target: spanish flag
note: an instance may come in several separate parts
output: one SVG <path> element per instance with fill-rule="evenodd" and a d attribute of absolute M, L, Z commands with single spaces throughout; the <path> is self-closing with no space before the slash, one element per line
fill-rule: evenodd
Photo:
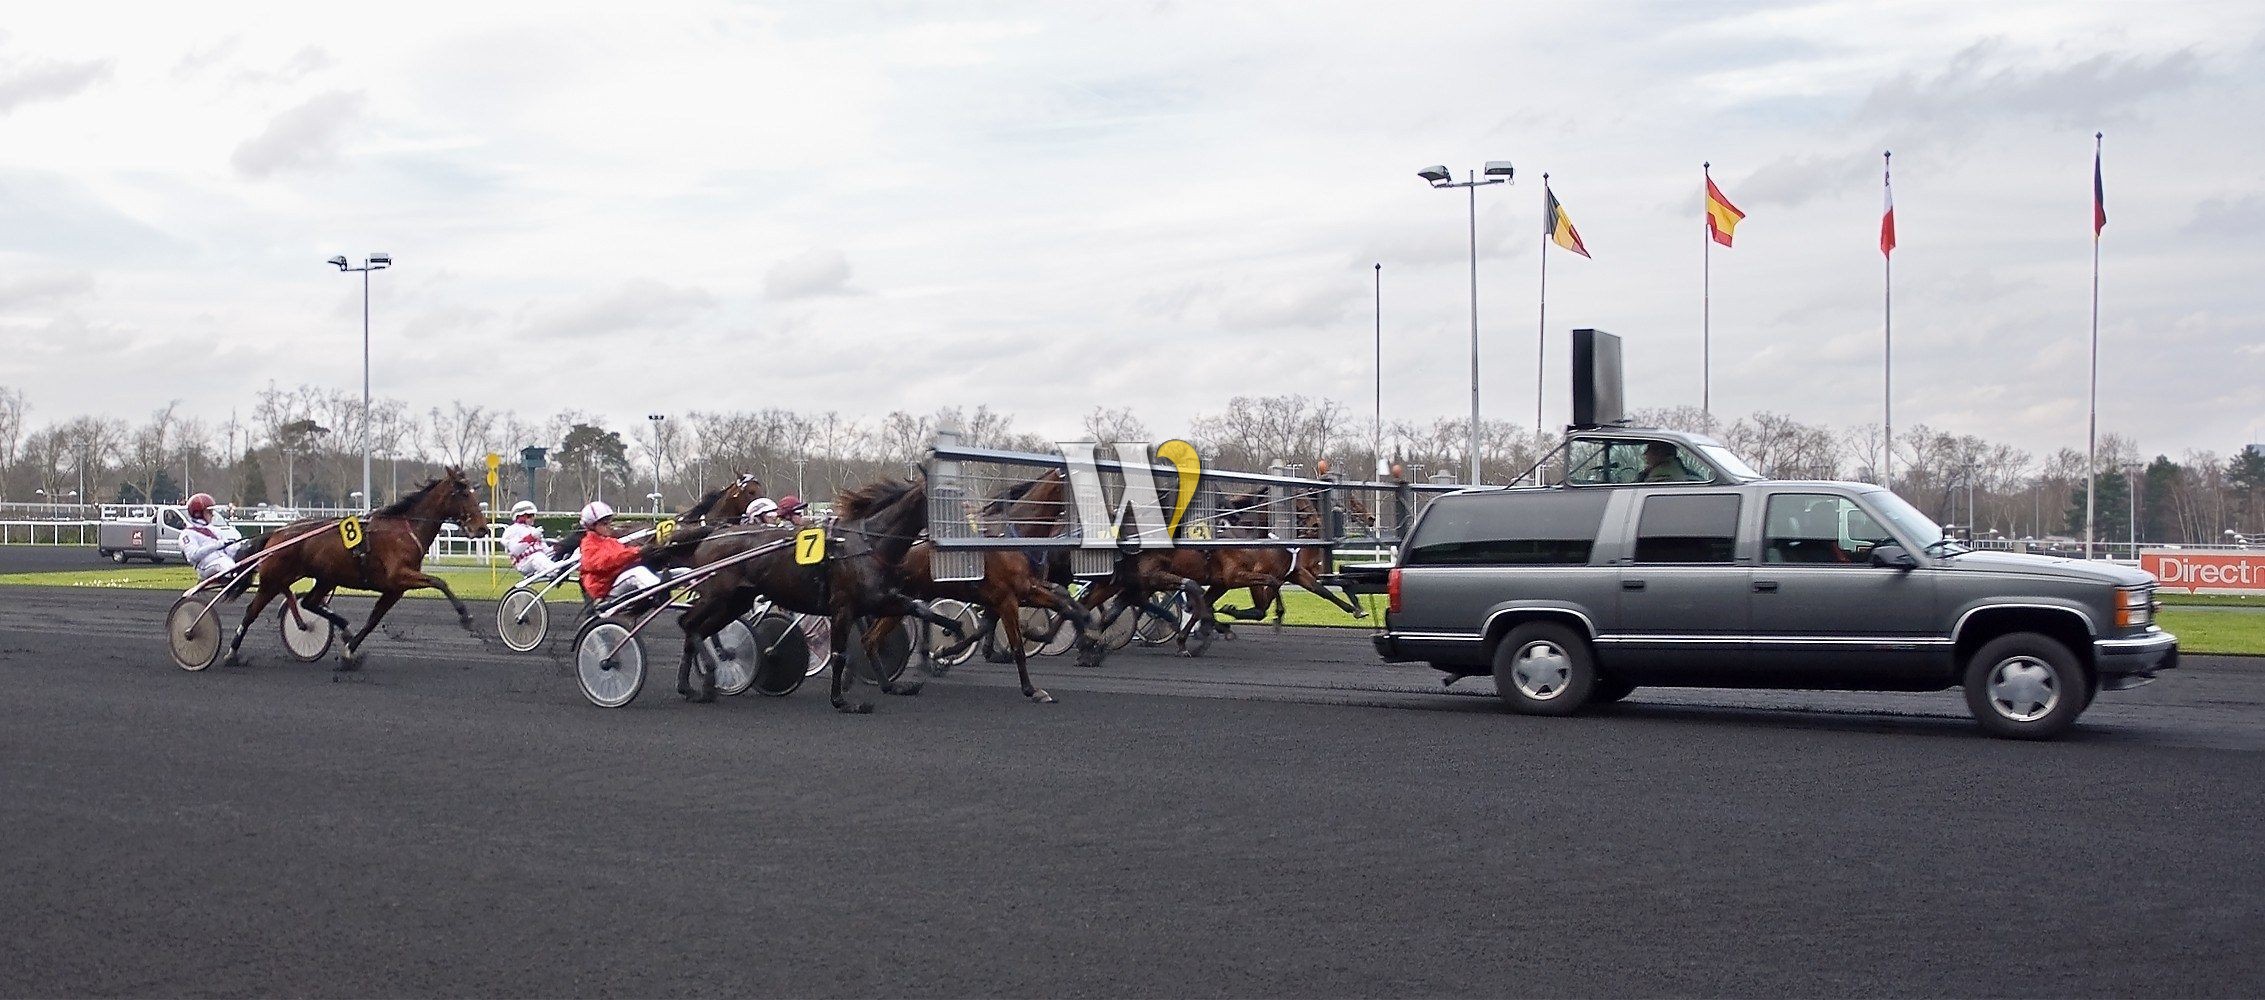
<path fill-rule="evenodd" d="M 1548 187 L 1545 179 L 1545 235 L 1559 246 L 1586 258 L 1590 257 L 1576 229 L 1558 201 Z"/>
<path fill-rule="evenodd" d="M 1706 211 L 1708 232 L 1714 241 L 1727 247 L 1732 246 L 1732 235 L 1736 226 L 1745 214 L 1729 202 L 1709 177 L 1706 181 Z"/>

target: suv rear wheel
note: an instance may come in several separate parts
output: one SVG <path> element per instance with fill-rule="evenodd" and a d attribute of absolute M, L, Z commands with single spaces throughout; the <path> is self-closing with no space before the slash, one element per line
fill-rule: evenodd
<path fill-rule="evenodd" d="M 1498 694 L 1512 710 L 1522 714 L 1560 716 L 1572 714 L 1588 702 L 1598 680 L 1590 650 L 1584 638 L 1566 626 L 1539 622 L 1517 626 L 1495 648 L 1493 671 Z"/>
<path fill-rule="evenodd" d="M 2089 703 L 2089 681 L 2074 654 L 2060 641 L 2038 633 L 2009 633 L 1985 644 L 1970 658 L 1963 681 L 1969 708 L 1983 729 L 1993 736 L 2021 739 L 2048 739 L 2067 730 Z"/>

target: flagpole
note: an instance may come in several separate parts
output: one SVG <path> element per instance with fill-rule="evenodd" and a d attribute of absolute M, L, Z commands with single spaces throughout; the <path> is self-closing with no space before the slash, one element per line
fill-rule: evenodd
<path fill-rule="evenodd" d="M 1546 433 L 1543 423 L 1543 401 L 1545 377 L 1546 339 L 1546 298 L 1548 249 L 1552 242 L 1556 220 L 1549 211 L 1550 194 L 1548 186 L 1549 175 L 1545 172 L 1543 176 L 1544 184 L 1544 219 L 1549 231 L 1545 231 L 1541 247 L 1539 310 L 1537 325 L 1537 376 L 1535 433 L 1539 442 L 1546 442 Z"/>
<path fill-rule="evenodd" d="M 1702 337 L 1702 411 L 1711 419 L 1711 247 L 1714 235 L 1706 228 L 1702 228 L 1703 250 Z M 1706 179 L 1711 185 L 1711 162 L 1703 162 L 1702 169 Z"/>
<path fill-rule="evenodd" d="M 1374 264 L 1375 336 L 1375 406 L 1374 443 L 1377 472 L 1376 481 L 1384 481 L 1387 470 L 1381 448 L 1381 393 L 1382 381 L 1381 348 L 1381 261 Z"/>
<path fill-rule="evenodd" d="M 1883 428 L 1882 485 L 1892 491 L 1894 487 L 1892 474 L 1893 448 L 1892 413 L 1892 254 L 1883 252 L 1883 304 L 1884 326 L 1883 361 Z M 1883 188 L 1891 188 L 1890 162 L 1893 151 L 1883 151 Z"/>
<path fill-rule="evenodd" d="M 2095 530 L 2098 345 L 2100 231 L 2099 216 L 2099 165 L 2104 134 L 2095 132 L 2095 237 L 2092 264 L 2090 352 L 2090 369 L 2088 399 L 2087 478 L 2085 529 L 2085 558 L 2092 559 Z"/>

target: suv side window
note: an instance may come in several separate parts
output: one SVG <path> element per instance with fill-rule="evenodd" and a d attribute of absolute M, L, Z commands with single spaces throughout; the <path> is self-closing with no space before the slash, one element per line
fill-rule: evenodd
<path fill-rule="evenodd" d="M 1708 483 L 1714 481 L 1714 474 L 1704 461 L 1691 460 L 1678 445 L 1659 440 L 1585 439 L 1575 442 L 1570 451 L 1566 482 L 1576 485 L 1604 485 L 1650 483 Z"/>
<path fill-rule="evenodd" d="M 1871 548 L 1891 537 L 1876 521 L 1848 498 L 1821 494 L 1779 494 L 1770 496 L 1765 511 L 1762 562 L 1776 564 L 1867 565 Z"/>
<path fill-rule="evenodd" d="M 1403 565 L 1585 565 L 1589 559 L 1609 496 L 1603 493 L 1554 490 L 1440 497 L 1432 502 L 1403 555 Z"/>
<path fill-rule="evenodd" d="M 163 512 L 163 521 L 166 527 L 176 529 L 185 530 L 187 524 L 178 512 L 168 509 Z"/>
<path fill-rule="evenodd" d="M 1740 496 L 1718 494 L 1697 496 L 1657 495 L 1645 498 L 1637 529 L 1633 561 L 1641 563 L 1684 563 L 1723 564 L 1732 563 L 1740 508 Z"/>

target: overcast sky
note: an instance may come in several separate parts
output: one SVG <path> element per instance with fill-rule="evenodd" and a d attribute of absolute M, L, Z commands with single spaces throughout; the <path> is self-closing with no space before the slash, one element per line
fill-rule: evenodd
<path fill-rule="evenodd" d="M 1324 396 L 1371 410 L 1373 263 L 1382 262 L 1387 419 L 1466 413 L 1469 305 L 1465 194 L 1427 189 L 1416 169 L 1512 160 L 1517 183 L 1477 192 L 1484 408 L 1489 416 L 1532 422 L 1543 171 L 1595 257 L 1550 253 L 1548 420 L 1565 419 L 1567 329 L 1593 325 L 1626 337 L 1631 407 L 1699 402 L 1702 160 L 1749 217 L 1713 259 L 1714 409 L 1733 416 L 1763 408 L 1841 427 L 1880 420 L 1880 151 L 1893 148 L 1900 242 L 1895 258 L 1896 419 L 2047 450 L 2084 446 L 2093 131 L 2107 132 L 2101 323 L 2101 423 L 2160 453 L 2265 440 L 2265 5 L 2246 3 L 1405 4 L 1043 3 L 554 4 L 30 5 L 12 8 L 0 38 L 0 383 L 26 390 L 34 423 L 92 411 L 139 419 L 168 399 L 220 420 L 269 380 L 359 388 L 360 283 L 322 261 L 385 249 L 398 263 L 373 279 L 376 392 L 423 407 L 460 397 L 539 415 L 573 405 L 627 427 L 646 413 L 781 406 L 853 416 L 985 404 L 1017 414 L 1017 429 L 1067 435 L 1095 404 L 1133 408 L 1161 436 L 1240 393 Z"/>

